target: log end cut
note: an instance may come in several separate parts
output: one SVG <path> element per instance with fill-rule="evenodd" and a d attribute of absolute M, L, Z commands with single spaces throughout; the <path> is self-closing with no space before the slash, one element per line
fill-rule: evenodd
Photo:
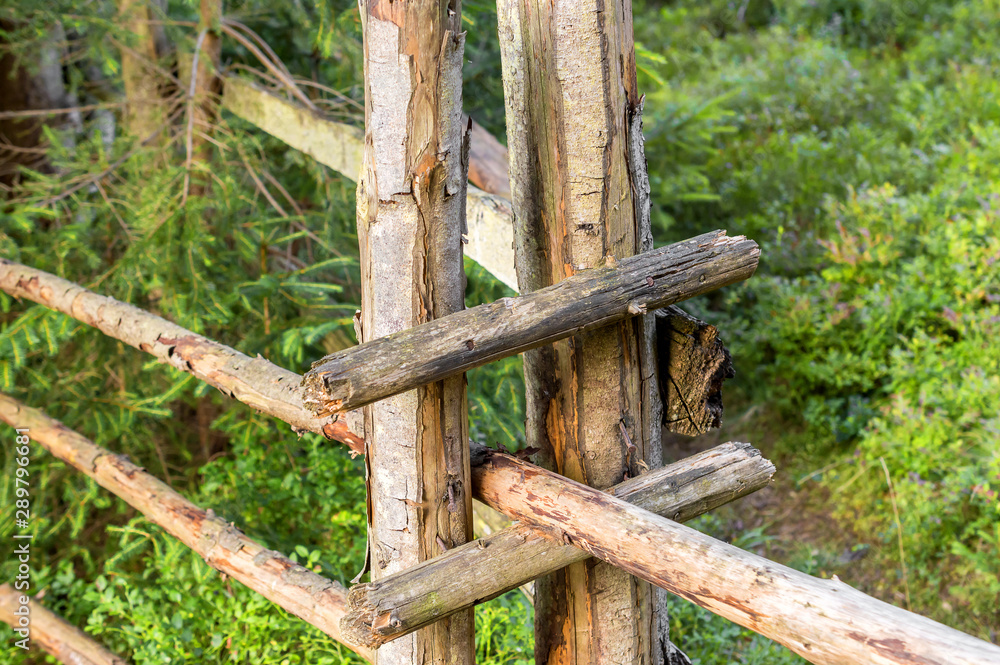
<path fill-rule="evenodd" d="M 735 376 L 731 355 L 724 345 L 716 328 L 688 314 L 675 305 L 656 311 L 656 330 L 661 391 L 664 404 L 664 425 L 670 432 L 691 436 L 699 435 L 721 426 L 723 409 L 722 386 L 724 381 Z"/>

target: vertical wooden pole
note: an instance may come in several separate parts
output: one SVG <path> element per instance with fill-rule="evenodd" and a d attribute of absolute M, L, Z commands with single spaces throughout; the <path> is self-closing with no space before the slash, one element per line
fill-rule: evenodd
<path fill-rule="evenodd" d="M 518 282 L 522 293 L 548 286 L 582 270 L 631 255 L 651 247 L 648 211 L 648 189 L 642 145 L 629 0 L 498 0 L 499 35 L 503 65 Z M 540 449 L 538 462 L 571 478 L 604 489 L 661 462 L 660 429 L 662 414 L 654 368 L 652 317 L 642 317 L 525 354 L 528 445 Z M 650 585 L 606 564 L 592 560 L 571 566 L 536 583 L 536 663 L 668 663 L 671 650 L 658 595 Z"/>
<path fill-rule="evenodd" d="M 460 0 L 415 0 L 407 1 L 364 0 L 361 5 L 365 55 L 366 136 L 364 163 L 357 194 L 362 273 L 362 307 L 359 336 L 366 341 L 463 309 L 465 282 L 462 259 L 468 153 L 467 128 L 462 119 L 461 69 L 464 50 Z M 365 430 L 368 466 L 371 574 L 374 581 L 434 556 L 471 538 L 471 496 L 467 433 L 465 381 L 464 374 L 365 407 Z M 376 663 L 474 663 L 473 616 L 470 609 L 385 646 L 376 653 Z"/>

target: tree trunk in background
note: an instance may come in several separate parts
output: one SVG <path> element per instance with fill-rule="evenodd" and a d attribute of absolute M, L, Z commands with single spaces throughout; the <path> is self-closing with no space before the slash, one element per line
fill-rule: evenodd
<path fill-rule="evenodd" d="M 631 255 L 652 247 L 648 213 L 648 188 L 641 139 L 630 2 L 501 0 L 498 4 L 519 289 L 524 293 L 551 285 L 579 271 Z M 591 486 L 605 488 L 661 464 L 660 429 L 662 410 L 655 378 L 652 316 L 644 316 L 524 354 L 527 409 L 526 434 L 528 446 L 539 448 L 538 463 Z M 536 662 L 540 665 L 558 663 L 668 663 L 671 653 L 662 596 L 650 585 L 604 563 L 592 560 L 573 565 L 536 583 Z"/>
<path fill-rule="evenodd" d="M 37 41 L 35 48 L 19 58 L 6 50 L 7 45 L 0 42 L 0 105 L 0 112 L 13 112 L 66 107 L 69 103 L 64 82 L 61 61 L 64 36 L 61 26 L 57 24 L 47 31 L 46 39 Z M 45 124 L 62 124 L 79 118 L 75 116 L 31 117 L 0 117 L 0 186 L 4 189 L 13 187 L 17 181 L 20 167 L 24 166 L 45 172 L 48 168 L 44 152 L 38 152 L 42 138 L 42 129 Z M 0 21 L 3 31 L 11 31 L 17 26 L 8 21 Z"/>
<path fill-rule="evenodd" d="M 468 145 L 462 115 L 461 70 L 464 48 L 459 1 L 435 0 L 389 3 L 372 0 L 362 3 L 365 58 L 366 149 L 356 202 L 362 273 L 361 340 L 367 341 L 464 308 L 464 277 L 461 237 L 464 230 Z M 371 575 L 376 580 L 430 558 L 471 538 L 472 515 L 464 374 L 387 399 L 364 408 L 368 471 Z M 376 654 L 376 663 L 474 663 L 473 616 L 470 609 L 383 647 Z"/>
<path fill-rule="evenodd" d="M 222 89 L 219 71 L 221 52 L 220 25 L 223 13 L 221 0 L 200 0 L 199 34 L 204 30 L 205 34 L 199 50 L 193 91 L 193 126 L 191 154 L 193 172 L 191 176 L 191 196 L 205 196 L 210 180 L 208 172 L 212 154 L 212 143 L 203 135 L 210 134 L 217 115 L 218 97 Z M 189 68 L 187 75 L 192 73 Z"/>
<path fill-rule="evenodd" d="M 121 54 L 122 64 L 122 75 L 126 99 L 125 130 L 139 140 L 145 140 L 160 128 L 165 121 L 162 101 L 158 87 L 159 76 L 150 65 L 156 62 L 158 57 L 154 33 L 150 21 L 152 17 L 146 0 L 117 0 L 118 11 L 122 27 L 130 33 Z M 153 142 L 154 147 L 166 134 L 162 134 Z"/>

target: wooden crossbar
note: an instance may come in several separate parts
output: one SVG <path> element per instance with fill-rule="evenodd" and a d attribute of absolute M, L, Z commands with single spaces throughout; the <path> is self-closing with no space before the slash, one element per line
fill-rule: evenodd
<path fill-rule="evenodd" d="M 33 597 L 29 597 L 9 584 L 1 584 L 0 589 L 0 620 L 8 624 L 16 630 L 25 629 L 20 620 L 30 621 L 30 636 L 25 642 L 30 645 L 36 645 L 63 663 L 70 663 L 84 665 L 128 665 L 127 661 L 104 647 L 81 630 L 47 608 Z M 28 613 L 21 615 L 22 608 L 26 608 Z M 27 605 L 22 605 L 21 600 L 28 600 Z M 20 633 L 13 640 L 18 641 Z"/>
<path fill-rule="evenodd" d="M 606 267 L 582 271 L 552 286 L 531 293 L 464 310 L 333 354 L 317 361 L 303 379 L 306 403 L 322 415 L 350 410 L 487 363 L 703 294 L 753 276 L 759 260 L 759 246 L 742 236 L 730 237 L 721 230 L 627 258 Z"/>
<path fill-rule="evenodd" d="M 0 394 L 0 421 L 30 430 L 31 439 L 126 502 L 202 557 L 210 566 L 231 577 L 317 628 L 370 661 L 374 653 L 368 648 L 348 643 L 341 634 L 340 623 L 346 611 L 346 589 L 337 582 L 323 577 L 249 538 L 221 517 L 192 503 L 164 483 L 122 457 L 97 445 L 49 416 L 6 395 Z"/>
<path fill-rule="evenodd" d="M 475 605 L 578 561 L 589 558 L 587 551 L 553 540 L 526 523 L 514 525 L 381 580 L 352 587 L 349 593 L 349 612 L 342 622 L 343 633 L 352 641 L 375 648 L 386 642 L 409 633 L 452 613 Z M 686 521 L 766 486 L 774 473 L 774 466 L 747 443 L 727 443 L 619 484 L 607 490 L 617 498 L 679 521 Z"/>

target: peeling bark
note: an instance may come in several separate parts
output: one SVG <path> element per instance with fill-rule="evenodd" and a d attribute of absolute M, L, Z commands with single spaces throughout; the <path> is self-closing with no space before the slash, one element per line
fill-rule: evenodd
<path fill-rule="evenodd" d="M 370 0 L 361 4 L 365 56 L 366 148 L 356 201 L 362 275 L 361 341 L 366 342 L 463 310 L 465 281 L 462 254 L 468 166 L 468 140 L 462 114 L 462 62 L 464 51 L 460 3 L 438 0 L 391 3 Z M 468 541 L 473 536 L 465 377 L 460 371 L 374 403 L 364 409 L 369 505 L 369 543 L 372 579 L 378 580 Z M 377 651 L 378 664 L 474 663 L 474 623 L 471 611 L 466 610 Z"/>
<path fill-rule="evenodd" d="M 376 339 L 318 360 L 304 378 L 306 402 L 321 413 L 349 410 L 465 371 L 471 368 L 582 333 L 586 337 L 608 326 L 620 330 L 638 315 L 750 277 L 758 264 L 759 249 L 754 241 L 714 232 L 626 259 L 607 267 L 582 271 L 554 285 L 518 297 L 502 299 Z M 628 465 L 614 473 L 606 469 L 601 477 L 611 481 L 638 474 L 643 459 L 652 459 L 636 448 L 644 431 L 637 417 L 617 401 L 615 427 L 591 429 L 592 438 L 605 433 Z M 381 287 L 393 292 L 404 276 L 392 259 L 406 258 L 385 249 L 378 256 L 389 263 Z M 582 470 L 584 461 L 602 457 L 595 451 L 583 449 L 572 469 Z M 607 376 L 618 377 L 621 372 L 592 374 L 596 383 L 608 384 Z M 637 370 L 629 386 L 640 391 L 640 376 Z M 587 412 L 598 407 L 587 402 Z M 561 405 L 552 408 L 562 414 Z M 636 370 L 640 359 L 633 358 Z M 551 346 L 543 352 L 553 354 Z"/>
<path fill-rule="evenodd" d="M 649 211 L 635 206 L 642 201 L 634 166 L 646 172 L 641 140 L 630 142 L 631 111 L 640 104 L 636 90 L 630 2 L 502 0 L 498 3 L 499 33 L 503 63 L 518 278 L 522 294 L 544 288 L 611 258 L 620 260 L 647 249 Z M 637 473 L 642 465 L 659 466 L 660 410 L 652 361 L 651 328 L 644 315 L 525 354 L 527 445 L 541 449 L 538 462 L 571 478 L 602 489 Z M 647 585 L 596 561 L 576 564 L 536 584 L 535 655 L 537 663 L 653 663 L 657 654 L 653 590 Z"/>
<path fill-rule="evenodd" d="M 301 376 L 272 364 L 260 356 L 252 358 L 129 304 L 96 294 L 80 286 L 51 274 L 0 258 L 0 289 L 15 297 L 28 299 L 72 317 L 99 330 L 105 334 L 152 355 L 161 362 L 188 373 L 217 388 L 224 394 L 290 424 L 297 432 L 310 431 L 345 443 L 356 453 L 364 453 L 363 436 L 358 418 L 351 414 L 339 419 L 317 417 L 302 405 Z"/>
<path fill-rule="evenodd" d="M 0 620 L 15 628 L 19 627 L 18 618 L 24 618 L 30 621 L 30 645 L 36 645 L 63 663 L 70 663 L 74 665 L 128 665 L 127 661 L 108 650 L 85 633 L 48 609 L 34 598 L 30 598 L 28 605 L 29 615 L 14 615 L 22 606 L 19 599 L 25 596 L 25 592 L 16 590 L 9 584 L 1 584 L 0 589 Z"/>
<path fill-rule="evenodd" d="M 231 577 L 312 625 L 367 659 L 373 656 L 369 649 L 345 642 L 340 630 L 340 621 L 346 611 L 346 590 L 336 582 L 325 578 L 297 564 L 278 552 L 266 549 L 210 510 L 203 510 L 125 458 L 100 447 L 41 412 L 4 395 L 0 395 L 0 419 L 12 426 L 29 429 L 31 438 L 55 456 L 77 469 L 126 502 L 202 557 L 208 565 Z"/>
<path fill-rule="evenodd" d="M 662 588 L 782 644 L 816 665 L 994 665 L 1000 661 L 1000 647 L 865 595 L 837 579 L 819 579 L 752 554 L 592 488 L 570 480 L 504 453 L 478 447 L 473 454 L 472 468 L 478 498 L 501 512 Z"/>
<path fill-rule="evenodd" d="M 585 551 L 552 539 L 534 530 L 530 524 L 522 523 L 454 549 L 436 558 L 376 582 L 354 586 L 349 593 L 349 612 L 342 622 L 343 634 L 356 643 L 375 647 L 406 634 L 453 612 L 484 602 L 534 579 L 590 557 Z M 682 461 L 619 484 L 608 490 L 617 498 L 679 521 L 684 521 L 766 486 L 774 473 L 774 466 L 748 444 L 727 443 Z M 608 523 L 605 528 L 613 530 L 616 524 Z"/>

